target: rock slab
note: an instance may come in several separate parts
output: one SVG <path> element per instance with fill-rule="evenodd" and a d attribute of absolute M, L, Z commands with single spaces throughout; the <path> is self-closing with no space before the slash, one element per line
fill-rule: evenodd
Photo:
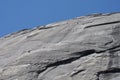
<path fill-rule="evenodd" d="M 5 36 L 1 38 L 0 39 L 0 80 L 120 80 L 120 13 L 111 13 L 109 14 L 96 14 L 85 16 L 80 17 L 73 19 L 55 23 L 49 24 L 45 26 L 39 26 L 33 29 L 25 29 Z"/>

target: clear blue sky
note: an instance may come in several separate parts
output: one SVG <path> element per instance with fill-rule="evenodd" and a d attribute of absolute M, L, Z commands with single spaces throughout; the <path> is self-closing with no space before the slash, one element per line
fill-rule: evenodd
<path fill-rule="evenodd" d="M 20 30 L 26 28 L 32 28 L 40 25 L 44 25 L 49 23 L 56 22 L 63 20 L 64 20 L 77 17 L 84 15 L 95 13 L 103 13 L 116 12 L 120 12 L 120 0 L 0 0 L 0 36 L 6 35 L 6 34 Z"/>

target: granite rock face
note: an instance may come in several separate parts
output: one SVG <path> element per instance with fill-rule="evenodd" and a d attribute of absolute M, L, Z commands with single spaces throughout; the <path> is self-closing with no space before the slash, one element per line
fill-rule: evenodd
<path fill-rule="evenodd" d="M 19 31 L 15 33 L 10 34 L 4 37 L 0 38 L 0 80 L 120 80 L 120 13 L 114 13 L 110 14 L 96 14 L 85 16 L 84 16 L 69 20 L 46 25 L 47 26 L 39 26 L 33 29 L 27 29 Z"/>

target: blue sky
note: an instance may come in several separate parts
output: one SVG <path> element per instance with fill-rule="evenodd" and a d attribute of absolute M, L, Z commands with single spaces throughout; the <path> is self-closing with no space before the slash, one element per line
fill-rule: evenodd
<path fill-rule="evenodd" d="M 120 0 L 0 0 L 0 36 L 6 35 L 6 34 L 14 32 L 25 28 L 32 28 L 41 25 L 50 24 L 48 23 L 56 22 L 73 18 L 85 15 L 96 13 L 103 13 L 116 12 L 120 12 Z"/>

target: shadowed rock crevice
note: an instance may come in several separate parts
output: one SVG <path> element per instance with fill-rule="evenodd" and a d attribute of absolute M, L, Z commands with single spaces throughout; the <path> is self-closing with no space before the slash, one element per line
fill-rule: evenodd
<path fill-rule="evenodd" d="M 97 27 L 97 26 L 108 25 L 113 24 L 120 23 L 120 21 L 114 21 L 112 22 L 104 23 L 91 25 L 84 27 L 86 28 Z"/>
<path fill-rule="evenodd" d="M 114 45 L 108 48 L 109 49 L 101 50 L 96 50 L 96 53 L 100 53 L 108 51 L 111 53 L 112 52 L 118 51 L 120 47 L 120 44 L 115 44 L 117 45 Z"/>
<path fill-rule="evenodd" d="M 85 69 L 81 69 L 83 70 L 80 70 L 76 72 L 69 76 L 72 77 L 80 73 L 81 72 L 85 71 Z"/>
<path fill-rule="evenodd" d="M 45 69 L 36 71 L 36 72 L 38 75 L 44 71 L 48 68 L 51 67 L 56 67 L 60 65 L 63 65 L 68 64 L 79 59 L 79 58 L 87 56 L 95 53 L 95 50 L 93 49 L 89 50 L 87 50 L 79 52 L 75 52 L 71 54 L 72 56 L 75 55 L 75 57 L 73 57 L 63 60 L 58 61 L 54 63 L 48 64 Z M 85 70 L 81 70 L 77 72 L 72 75 L 73 77 L 76 73 L 77 75 L 80 71 L 81 72 Z M 76 55 L 77 55 L 77 56 L 76 57 Z"/>
<path fill-rule="evenodd" d="M 103 77 L 107 77 L 109 74 L 109 76 L 111 76 L 110 73 L 120 73 L 120 68 L 111 68 L 107 69 L 108 70 L 98 72 L 96 76 L 97 76 L 97 79 L 95 80 L 103 80 L 101 79 L 100 79 L 100 75 L 102 75 Z M 108 74 L 107 76 L 105 76 L 103 75 Z"/>
<path fill-rule="evenodd" d="M 87 56 L 96 52 L 95 51 L 94 49 L 90 49 L 92 50 L 87 50 L 79 52 L 75 52 L 70 55 L 76 55 L 78 56 L 74 57 L 64 60 L 59 61 L 49 65 L 47 67 L 57 66 L 67 64 L 72 62 L 82 57 Z"/>

